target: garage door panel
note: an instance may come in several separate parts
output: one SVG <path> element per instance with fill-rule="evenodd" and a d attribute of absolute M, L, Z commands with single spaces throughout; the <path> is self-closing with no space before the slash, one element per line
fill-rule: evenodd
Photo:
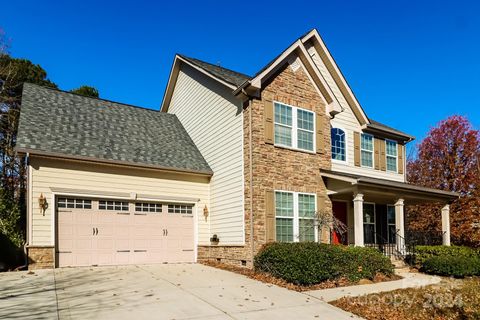
<path fill-rule="evenodd" d="M 73 249 L 74 250 L 93 250 L 94 246 L 93 242 L 95 242 L 91 239 L 88 239 L 76 238 L 74 242 Z"/>
<path fill-rule="evenodd" d="M 74 240 L 72 239 L 64 239 L 61 241 L 59 241 L 58 246 L 58 251 L 72 251 L 73 249 L 74 244 Z"/>
<path fill-rule="evenodd" d="M 72 251 L 72 265 L 79 266 L 88 266 L 96 264 L 92 256 L 91 251 L 89 252 L 79 252 L 73 253 Z"/>
<path fill-rule="evenodd" d="M 124 252 L 119 252 L 117 251 L 114 256 L 115 256 L 115 264 L 119 265 L 123 265 L 132 264 L 133 259 L 131 259 L 131 253 L 129 249 L 128 251 Z"/>
<path fill-rule="evenodd" d="M 107 249 L 111 251 L 112 253 L 115 249 L 115 241 L 112 239 L 105 239 L 101 240 L 98 240 L 97 243 L 97 249 L 101 250 L 105 250 Z"/>
<path fill-rule="evenodd" d="M 132 264 L 176 262 L 194 262 L 194 239 L 192 206 L 184 205 L 170 205 L 154 203 L 148 203 L 138 211 L 135 203 L 121 203 L 122 211 L 115 210 L 118 201 L 90 199 L 87 206 L 83 208 L 73 208 L 59 209 L 57 216 L 58 229 L 57 236 L 57 246 L 59 266 L 115 265 Z M 67 199 L 67 203 L 71 201 L 77 205 L 76 200 Z M 108 207 L 113 202 L 114 209 Z M 100 208 L 100 201 L 103 201 L 102 208 Z"/>
<path fill-rule="evenodd" d="M 59 252 L 57 258 L 58 256 L 58 261 L 59 265 L 70 266 L 75 265 L 73 258 L 74 257 L 72 253 L 70 252 Z"/>
<path fill-rule="evenodd" d="M 71 213 L 71 214 L 74 218 L 74 223 L 79 224 L 86 224 L 91 225 L 92 223 L 92 219 L 93 217 L 90 211 L 90 210 L 86 212 L 82 212 L 76 211 Z"/>
<path fill-rule="evenodd" d="M 116 254 L 111 250 L 98 250 L 96 256 L 97 263 L 95 264 L 102 265 L 113 265 L 117 264 L 116 259 L 115 260 Z"/>
<path fill-rule="evenodd" d="M 135 264 L 145 264 L 149 263 L 149 259 L 147 251 L 143 249 L 144 250 L 138 249 L 140 250 L 134 250 L 132 257 Z"/>
<path fill-rule="evenodd" d="M 120 214 L 115 213 L 117 212 L 100 212 L 99 214 L 95 215 L 96 218 L 95 223 L 100 224 L 112 224 L 117 223 L 116 219 L 120 220 L 119 217 L 123 216 L 124 220 L 129 220 L 129 219 L 128 215 L 124 215 L 123 212 Z"/>

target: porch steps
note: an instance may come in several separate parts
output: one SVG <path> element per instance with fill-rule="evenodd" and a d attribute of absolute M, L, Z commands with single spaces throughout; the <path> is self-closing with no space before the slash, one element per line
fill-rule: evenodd
<path fill-rule="evenodd" d="M 405 270 L 409 269 L 409 266 L 405 263 L 403 259 L 396 257 L 392 256 L 391 258 L 390 256 L 391 261 L 394 266 L 395 270 L 401 270 L 405 269 Z"/>

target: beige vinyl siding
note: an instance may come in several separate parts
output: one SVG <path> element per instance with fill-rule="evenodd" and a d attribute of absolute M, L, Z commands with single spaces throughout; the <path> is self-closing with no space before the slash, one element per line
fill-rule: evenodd
<path fill-rule="evenodd" d="M 336 98 L 344 110 L 344 111 L 336 115 L 334 119 L 331 120 L 331 126 L 339 128 L 344 130 L 346 134 L 346 164 L 338 161 L 332 161 L 332 170 L 342 172 L 363 175 L 372 177 L 404 182 L 405 180 L 404 175 L 395 173 L 372 169 L 373 168 L 356 167 L 354 163 L 354 132 L 361 132 L 361 128 L 360 124 L 331 75 L 324 64 L 313 46 L 309 46 L 307 49 L 314 62 L 330 87 Z"/>
<path fill-rule="evenodd" d="M 208 178 L 177 173 L 170 173 L 148 170 L 91 163 L 49 159 L 45 158 L 30 157 L 31 182 L 30 215 L 32 220 L 31 227 L 31 245 L 40 246 L 54 245 L 54 215 L 55 204 L 52 198 L 52 188 L 63 188 L 90 191 L 93 195 L 104 192 L 129 194 L 134 193 L 159 197 L 185 197 L 198 199 L 201 201 L 195 204 L 198 209 L 198 236 L 199 242 L 207 242 L 209 238 L 209 230 L 204 218 L 202 208 L 209 205 L 209 193 Z M 38 199 L 42 193 L 47 198 L 48 208 L 43 215 L 40 211 Z"/>
<path fill-rule="evenodd" d="M 210 185 L 211 203 L 208 221 L 210 222 L 211 234 L 217 234 L 221 244 L 229 245 L 244 244 L 243 167 L 243 140 L 242 107 L 239 101 L 232 97 L 231 90 L 226 88 L 187 65 L 183 64 L 179 73 L 168 112 L 176 114 L 179 119 L 214 172 Z"/>

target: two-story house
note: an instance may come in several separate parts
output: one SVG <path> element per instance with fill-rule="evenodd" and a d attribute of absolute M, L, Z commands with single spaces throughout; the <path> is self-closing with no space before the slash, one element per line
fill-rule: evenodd
<path fill-rule="evenodd" d="M 25 84 L 23 96 L 17 150 L 28 155 L 28 253 L 33 267 L 184 262 L 211 259 L 228 263 L 251 266 L 255 254 L 264 244 L 275 241 L 323 241 L 361 246 L 376 243 L 380 237 L 402 249 L 405 235 L 404 208 L 406 204 L 441 202 L 445 205 L 436 219 L 442 219 L 444 243 L 449 245 L 449 203 L 458 196 L 454 193 L 406 184 L 405 146 L 413 137 L 368 118 L 316 30 L 312 30 L 294 42 L 253 77 L 182 55 L 175 56 L 160 112 Z M 333 217 L 343 229 L 319 224 L 320 217 Z"/>

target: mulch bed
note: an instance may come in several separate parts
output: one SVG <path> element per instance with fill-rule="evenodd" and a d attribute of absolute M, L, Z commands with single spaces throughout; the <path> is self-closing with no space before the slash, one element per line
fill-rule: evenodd
<path fill-rule="evenodd" d="M 275 285 L 299 292 L 340 287 L 371 283 L 375 283 L 402 279 L 402 277 L 395 275 L 389 277 L 379 273 L 372 281 L 366 279 L 355 282 L 350 281 L 344 278 L 326 281 L 319 284 L 309 286 L 305 286 L 293 284 L 281 279 L 274 277 L 269 274 L 262 272 L 258 272 L 249 268 L 230 265 L 213 261 L 201 261 L 202 264 L 224 270 L 237 273 L 262 282 Z"/>

